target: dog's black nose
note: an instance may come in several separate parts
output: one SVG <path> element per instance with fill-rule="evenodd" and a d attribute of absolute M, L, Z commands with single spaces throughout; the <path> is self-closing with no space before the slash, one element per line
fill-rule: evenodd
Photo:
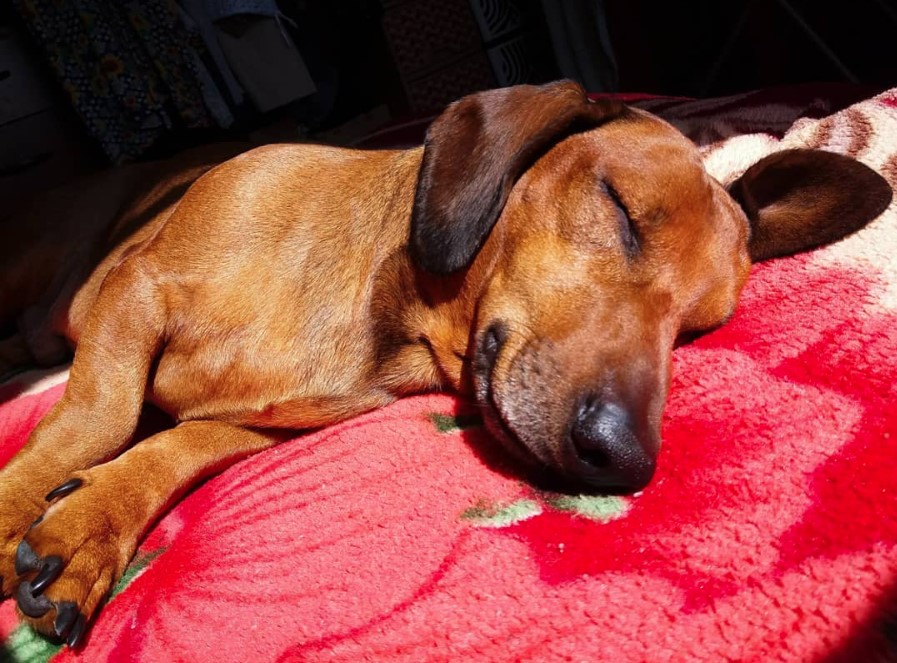
<path fill-rule="evenodd" d="M 656 463 L 654 455 L 646 450 L 633 430 L 633 422 L 627 410 L 617 404 L 606 402 L 587 402 L 580 407 L 571 431 L 571 440 L 575 457 L 572 471 L 592 487 L 612 489 L 633 492 L 640 490 L 648 484 L 654 474 Z"/>

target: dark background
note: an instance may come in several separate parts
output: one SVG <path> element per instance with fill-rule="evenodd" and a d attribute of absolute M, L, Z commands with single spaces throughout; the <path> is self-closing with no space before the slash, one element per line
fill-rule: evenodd
<path fill-rule="evenodd" d="M 224 138 L 248 138 L 257 141 L 309 138 L 346 144 L 377 128 L 407 118 L 434 115 L 449 101 L 476 90 L 518 82 L 542 82 L 562 77 L 578 78 L 593 92 L 636 92 L 695 97 L 713 97 L 765 87 L 824 82 L 867 87 L 871 93 L 897 85 L 897 11 L 892 0 L 861 0 L 837 5 L 810 0 L 681 0 L 673 3 L 650 0 L 606 0 L 602 3 L 578 0 L 280 0 L 280 9 L 291 22 L 285 24 L 319 90 L 316 94 L 265 114 L 248 107 L 237 109 L 237 121 L 226 129 L 190 130 L 176 126 L 134 159 L 165 156 L 191 145 Z M 0 6 L 0 46 L 15 41 L 15 57 L 0 49 L 0 87 L 21 76 L 37 77 L 43 90 L 43 103 L 20 111 L 5 109 L 0 121 L 0 198 L 7 202 L 111 162 L 87 132 L 20 14 L 5 3 Z M 599 22 L 609 35 L 612 60 L 598 47 L 596 28 Z M 494 22 L 491 33 L 478 24 L 473 6 Z M 570 55 L 578 34 L 591 48 Z M 567 19 L 557 15 L 563 5 Z"/>

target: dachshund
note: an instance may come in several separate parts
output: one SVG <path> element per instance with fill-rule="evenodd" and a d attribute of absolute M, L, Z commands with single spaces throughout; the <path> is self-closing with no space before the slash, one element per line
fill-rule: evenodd
<path fill-rule="evenodd" d="M 151 523 L 201 479 L 291 437 L 286 431 L 326 426 L 415 393 L 446 390 L 474 398 L 502 453 L 555 476 L 572 490 L 637 491 L 650 484 L 660 447 L 660 429 L 676 339 L 720 326 L 733 314 L 752 263 L 832 243 L 864 226 L 886 209 L 893 193 L 883 178 L 854 159 L 825 151 L 787 150 L 765 157 L 725 187 L 708 175 L 697 147 L 665 121 L 612 99 L 592 100 L 572 81 L 517 86 L 475 93 L 452 104 L 429 126 L 423 146 L 402 150 L 360 150 L 308 144 L 267 144 L 222 161 L 199 158 L 130 177 L 129 186 L 84 188 L 78 203 L 102 210 L 77 259 L 62 259 L 66 244 L 24 249 L 5 223 L 4 256 L 0 323 L 31 318 L 31 324 L 0 346 L 4 366 L 58 360 L 61 346 L 75 348 L 66 392 L 0 474 L 0 594 L 15 596 L 20 611 L 33 626 L 76 647 Z M 172 427 L 130 446 L 145 402 L 171 415 Z M 75 204 L 52 213 L 88 217 Z"/>

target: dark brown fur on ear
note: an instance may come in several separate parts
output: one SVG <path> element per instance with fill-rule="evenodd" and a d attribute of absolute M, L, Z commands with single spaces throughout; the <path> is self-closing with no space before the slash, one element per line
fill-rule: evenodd
<path fill-rule="evenodd" d="M 418 266 L 433 274 L 450 274 L 468 265 L 479 250 L 500 214 L 516 180 L 537 158 L 566 136 L 592 128 L 624 113 L 626 108 L 622 103 L 610 100 L 591 102 L 578 84 L 569 80 L 541 86 L 523 85 L 477 93 L 452 104 L 428 129 L 412 215 L 410 243 L 411 255 Z"/>
<path fill-rule="evenodd" d="M 753 262 L 796 253 L 834 242 L 860 229 L 883 212 L 890 203 L 893 195 L 891 188 L 883 177 L 857 160 L 840 154 L 811 149 L 792 149 L 773 154 L 759 161 L 729 186 L 729 192 L 745 211 L 751 224 L 750 255 Z"/>

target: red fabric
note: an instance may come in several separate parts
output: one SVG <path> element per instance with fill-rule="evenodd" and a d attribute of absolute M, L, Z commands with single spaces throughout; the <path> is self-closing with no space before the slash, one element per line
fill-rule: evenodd
<path fill-rule="evenodd" d="M 155 527 L 137 557 L 152 561 L 101 613 L 81 654 L 42 648 L 17 630 L 11 600 L 0 606 L 0 641 L 20 660 L 159 661 L 491 661 L 601 660 L 614 661 L 875 661 L 897 655 L 897 487 L 894 455 L 897 432 L 897 309 L 882 304 L 895 276 L 873 260 L 824 261 L 815 253 L 756 266 L 737 313 L 727 326 L 675 351 L 674 379 L 663 427 L 664 442 L 657 477 L 638 497 L 565 499 L 527 487 L 500 459 L 487 433 L 466 418 L 473 406 L 444 395 L 418 397 L 287 443 L 244 461 L 196 489 Z M 62 390 L 57 387 L 0 404 L 0 463 L 7 459 Z"/>

